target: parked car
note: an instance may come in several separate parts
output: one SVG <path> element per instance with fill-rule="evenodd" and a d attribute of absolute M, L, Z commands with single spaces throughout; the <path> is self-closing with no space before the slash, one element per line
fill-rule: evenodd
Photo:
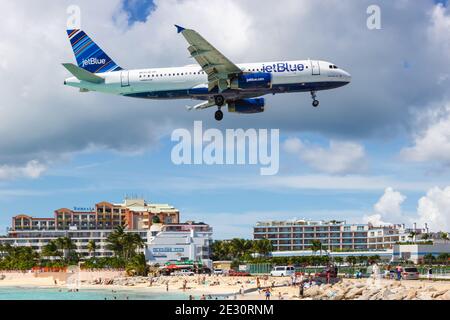
<path fill-rule="evenodd" d="M 228 272 L 228 276 L 250 276 L 250 273 L 246 272 L 231 270 Z"/>
<path fill-rule="evenodd" d="M 187 269 L 184 269 L 176 271 L 172 273 L 171 274 L 171 275 L 178 276 L 193 276 L 196 274 L 192 271 Z"/>
<path fill-rule="evenodd" d="M 292 266 L 276 266 L 278 267 L 274 267 L 270 273 L 271 276 L 280 277 L 287 276 L 291 276 L 295 274 L 295 268 Z"/>
<path fill-rule="evenodd" d="M 402 275 L 402 279 L 407 280 L 419 280 L 419 275 L 420 275 L 417 268 L 415 267 L 404 267 L 403 270 Z"/>
<path fill-rule="evenodd" d="M 222 275 L 224 274 L 224 270 L 222 269 L 214 269 L 214 275 Z"/>

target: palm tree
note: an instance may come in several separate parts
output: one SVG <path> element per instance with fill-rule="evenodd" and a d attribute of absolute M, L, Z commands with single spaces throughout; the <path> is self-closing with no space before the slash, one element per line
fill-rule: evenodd
<path fill-rule="evenodd" d="M 430 234 L 428 233 L 423 233 L 421 236 L 421 240 L 427 240 L 431 238 Z"/>
<path fill-rule="evenodd" d="M 76 246 L 73 242 L 69 237 L 60 237 L 55 240 L 55 243 L 58 248 L 58 249 L 62 251 L 63 258 L 67 260 L 71 255 L 74 249 L 75 251 L 76 247 Z"/>
<path fill-rule="evenodd" d="M 253 247 L 255 252 L 263 256 L 263 257 L 267 257 L 269 253 L 270 253 L 273 251 L 273 247 L 271 241 L 267 239 L 260 239 L 262 240 L 257 240 L 253 241 Z"/>
<path fill-rule="evenodd" d="M 89 240 L 89 243 L 88 241 L 87 247 L 89 254 L 92 254 L 92 252 L 94 257 L 95 257 L 95 253 L 97 248 L 96 243 L 94 240 Z"/>
<path fill-rule="evenodd" d="M 381 260 L 380 256 L 378 255 L 375 255 L 371 256 L 368 258 L 370 262 L 377 263 Z"/>
<path fill-rule="evenodd" d="M 113 251 L 117 257 L 127 260 L 136 254 L 136 250 L 139 248 L 144 248 L 145 244 L 141 237 L 135 233 L 126 233 L 124 227 L 125 226 L 117 226 L 113 232 L 107 237 L 107 248 Z"/>
<path fill-rule="evenodd" d="M 322 256 L 322 243 L 318 240 L 313 240 L 311 243 L 311 249 L 315 254 L 318 251 L 320 251 L 320 256 Z"/>
<path fill-rule="evenodd" d="M 441 239 L 445 241 L 446 243 L 449 239 L 449 234 L 445 232 L 442 232 L 441 235 Z"/>
<path fill-rule="evenodd" d="M 107 248 L 112 251 L 113 251 L 116 256 L 119 257 L 123 257 L 123 238 L 125 234 L 124 227 L 122 226 L 117 226 L 113 232 L 107 237 Z"/>
<path fill-rule="evenodd" d="M 413 242 L 415 242 L 415 238 L 417 234 L 417 232 L 413 231 L 411 231 L 408 236 L 408 238 L 411 238 Z"/>
<path fill-rule="evenodd" d="M 58 245 L 57 247 L 56 241 L 50 241 L 49 243 L 45 245 L 42 249 L 42 256 L 47 257 L 53 258 L 54 257 L 61 257 L 61 255 L 58 249 Z"/>
<path fill-rule="evenodd" d="M 344 260 L 343 257 L 337 256 L 339 257 L 335 257 L 334 260 L 338 265 L 342 264 Z"/>
<path fill-rule="evenodd" d="M 442 253 L 438 256 L 438 259 L 441 263 L 445 263 L 446 266 L 448 263 L 449 257 L 450 259 L 450 254 L 446 253 Z"/>
<path fill-rule="evenodd" d="M 433 262 L 434 262 L 436 258 L 432 255 L 434 254 L 427 254 L 425 255 L 424 255 L 423 259 L 425 263 L 429 264 L 433 264 Z"/>
<path fill-rule="evenodd" d="M 234 259 L 238 259 L 242 257 L 244 253 L 245 240 L 243 239 L 235 238 L 231 240 L 230 245 L 230 253 L 232 258 Z"/>
<path fill-rule="evenodd" d="M 126 267 L 127 274 L 128 273 L 133 275 L 146 276 L 147 276 L 149 268 L 146 262 L 145 255 L 141 253 L 133 256 L 128 263 Z"/>

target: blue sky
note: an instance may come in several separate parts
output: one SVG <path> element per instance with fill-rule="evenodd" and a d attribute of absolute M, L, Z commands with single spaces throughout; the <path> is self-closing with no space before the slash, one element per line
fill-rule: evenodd
<path fill-rule="evenodd" d="M 3 232 L 15 214 L 24 213 L 41 217 L 52 216 L 54 210 L 63 207 L 89 207 L 100 201 L 120 202 L 126 195 L 141 195 L 153 202 L 169 203 L 180 209 L 182 220 L 192 219 L 213 224 L 216 238 L 251 237 L 251 227 L 257 220 L 302 218 L 317 219 L 345 219 L 352 222 L 362 222 L 377 214 L 385 222 L 431 222 L 436 228 L 449 226 L 447 203 L 450 198 L 450 164 L 445 137 L 450 137 L 449 48 L 448 32 L 449 10 L 435 5 L 445 1 L 381 1 L 383 30 L 369 31 L 366 27 L 366 9 L 371 1 L 354 2 L 347 0 L 333 11 L 323 11 L 327 6 L 326 1 L 285 2 L 293 9 L 287 13 L 268 1 L 256 8 L 248 1 L 151 1 L 106 1 L 103 9 L 90 7 L 88 2 L 79 0 L 84 28 L 121 66 L 133 68 L 185 65 L 194 61 L 187 59 L 186 43 L 175 31 L 173 23 L 194 27 L 235 62 L 309 58 L 330 59 L 353 74 L 353 84 L 341 89 L 319 93 L 321 107 L 313 110 L 308 93 L 267 97 L 267 112 L 253 116 L 225 113 L 225 120 L 218 125 L 213 119 L 213 110 L 188 113 L 184 108 L 190 101 L 141 101 L 92 93 L 82 94 L 61 85 L 66 73 L 59 65 L 60 61 L 73 61 L 73 56 L 64 33 L 59 26 L 65 23 L 67 3 L 48 3 L 48 10 L 40 16 L 33 15 L 36 8 L 20 8 L 21 4 L 10 4 L 10 12 L 23 12 L 17 19 L 29 20 L 30 25 L 43 24 L 52 35 L 39 40 L 24 34 L 17 38 L 13 21 L 0 22 L 5 34 L 3 44 L 7 50 L 0 54 L 0 71 L 9 78 L 6 87 L 0 89 L 3 99 L 1 103 L 0 138 L 0 227 Z M 192 129 L 194 120 L 201 120 L 206 128 L 263 128 L 280 130 L 280 170 L 278 176 L 259 176 L 259 166 L 175 166 L 169 157 L 175 144 L 170 139 L 171 132 L 178 128 Z M 220 11 L 231 24 L 225 30 L 214 23 Z M 41 63 L 37 66 L 33 58 L 21 52 L 42 51 Z M 32 68 L 37 76 L 25 79 L 18 75 Z M 330 14 L 317 25 L 319 12 Z M 258 18 L 271 13 L 271 22 Z M 20 95 L 12 94 L 20 87 Z"/>

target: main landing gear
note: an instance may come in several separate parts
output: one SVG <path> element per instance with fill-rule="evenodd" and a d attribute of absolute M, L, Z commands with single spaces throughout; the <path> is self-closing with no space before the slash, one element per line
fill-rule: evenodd
<path fill-rule="evenodd" d="M 215 114 L 215 120 L 220 121 L 223 119 L 223 113 L 220 109 L 216 111 Z"/>
<path fill-rule="evenodd" d="M 215 104 L 218 106 L 218 109 L 215 113 L 215 120 L 220 121 L 223 119 L 223 112 L 221 111 L 221 107 L 224 106 L 225 102 L 225 100 L 223 96 L 222 95 L 218 95 L 214 97 Z"/>
<path fill-rule="evenodd" d="M 317 107 L 319 106 L 319 102 L 316 98 L 316 91 L 311 91 L 311 96 L 313 100 L 312 104 L 314 106 L 312 107 Z"/>

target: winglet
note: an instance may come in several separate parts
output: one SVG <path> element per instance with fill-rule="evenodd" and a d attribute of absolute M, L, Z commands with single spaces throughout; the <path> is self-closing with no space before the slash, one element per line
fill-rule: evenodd
<path fill-rule="evenodd" d="M 185 29 L 185 28 L 178 25 L 175 25 L 175 26 L 177 29 L 177 33 L 180 33 L 184 31 Z"/>

